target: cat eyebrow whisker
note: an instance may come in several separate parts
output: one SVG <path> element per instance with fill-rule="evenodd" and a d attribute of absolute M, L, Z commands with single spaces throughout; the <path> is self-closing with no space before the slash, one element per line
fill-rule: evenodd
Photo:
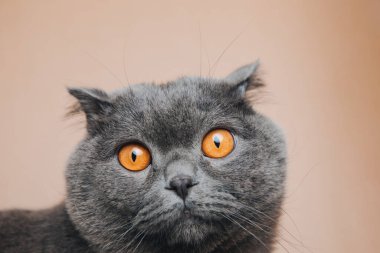
<path fill-rule="evenodd" d="M 123 46 L 123 69 L 124 75 L 128 85 L 130 85 L 129 79 L 127 74 L 126 67 L 126 49 L 127 43 L 126 40 Z"/>
<path fill-rule="evenodd" d="M 199 66 L 200 77 L 202 77 L 202 34 L 200 21 L 198 19 L 198 23 L 199 37 L 199 60 L 200 68 Z"/>
<path fill-rule="evenodd" d="M 123 86 L 127 85 L 123 82 L 121 80 L 108 66 L 103 63 L 96 57 L 90 54 L 89 52 L 85 51 L 85 54 L 95 61 L 95 62 L 101 66 L 116 80 Z"/>
<path fill-rule="evenodd" d="M 244 34 L 247 29 L 248 29 L 250 23 L 251 23 L 251 19 L 236 36 L 228 43 L 216 60 L 211 67 L 211 68 L 209 71 L 209 77 L 211 71 L 213 76 L 214 74 L 217 66 L 219 62 L 222 58 L 224 55 L 233 44 L 240 38 L 242 34 Z"/>

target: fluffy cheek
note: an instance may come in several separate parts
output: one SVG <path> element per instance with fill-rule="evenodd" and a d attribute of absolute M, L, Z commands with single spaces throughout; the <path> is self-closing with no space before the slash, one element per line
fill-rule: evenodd
<path fill-rule="evenodd" d="M 137 172 L 130 171 L 122 167 L 119 163 L 117 159 L 113 159 L 107 162 L 106 162 L 94 169 L 94 188 L 103 195 L 106 201 L 122 209 L 126 209 L 134 213 L 138 211 L 137 207 L 146 194 L 149 187 L 148 183 L 146 179 L 149 172 L 149 168 L 145 170 Z"/>

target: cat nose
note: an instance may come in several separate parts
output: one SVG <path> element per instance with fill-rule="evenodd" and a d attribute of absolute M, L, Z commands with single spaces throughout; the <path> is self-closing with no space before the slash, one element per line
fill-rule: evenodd
<path fill-rule="evenodd" d="M 169 184 L 170 188 L 168 189 L 173 190 L 177 193 L 178 197 L 179 196 L 184 200 L 185 200 L 188 194 L 188 189 L 193 186 L 197 184 L 197 182 L 194 182 L 194 181 L 191 176 L 181 174 L 176 176 L 171 179 Z"/>

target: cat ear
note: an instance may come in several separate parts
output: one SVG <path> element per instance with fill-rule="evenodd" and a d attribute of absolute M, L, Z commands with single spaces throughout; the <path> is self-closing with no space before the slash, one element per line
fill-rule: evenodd
<path fill-rule="evenodd" d="M 228 75 L 225 79 L 226 80 L 228 84 L 232 85 L 232 90 L 237 93 L 237 95 L 244 98 L 247 91 L 256 89 L 261 87 L 265 85 L 263 83 L 261 80 L 258 76 L 258 71 L 260 63 L 258 59 L 254 63 L 248 64 L 241 67 L 237 69 Z"/>
<path fill-rule="evenodd" d="M 112 104 L 109 97 L 106 92 L 99 89 L 85 88 L 68 88 L 68 92 L 79 101 L 71 109 L 68 114 L 74 114 L 78 113 L 82 111 L 85 113 L 87 121 L 87 130 L 90 135 L 95 135 L 99 130 L 103 128 L 112 110 Z"/>

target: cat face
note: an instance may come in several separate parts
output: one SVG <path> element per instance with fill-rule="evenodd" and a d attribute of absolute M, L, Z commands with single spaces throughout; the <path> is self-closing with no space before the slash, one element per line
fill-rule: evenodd
<path fill-rule="evenodd" d="M 247 100 L 247 92 L 253 92 L 260 83 L 256 75 L 257 64 L 242 67 L 224 79 L 183 78 L 162 85 L 144 84 L 135 85 L 107 94 L 99 90 L 89 89 L 69 89 L 70 93 L 79 100 L 79 109 L 86 113 L 88 135 L 79 145 L 71 157 L 66 174 L 68 190 L 67 207 L 74 222 L 82 234 L 94 245 L 104 251 L 122 251 L 145 239 L 143 247 L 169 247 L 177 245 L 200 245 L 207 240 L 221 241 L 238 233 L 246 234 L 239 225 L 245 217 L 266 227 L 267 233 L 251 227 L 264 242 L 273 231 L 284 190 L 285 146 L 282 136 L 272 122 L 252 109 Z M 136 146 L 142 148 L 149 156 L 139 170 L 131 170 L 121 159 L 130 159 L 132 163 L 141 158 L 138 153 L 130 151 Z M 229 137 L 229 151 L 218 158 L 208 154 L 202 144 L 225 145 Z M 212 131 L 221 131 L 227 136 L 215 139 Z"/>

